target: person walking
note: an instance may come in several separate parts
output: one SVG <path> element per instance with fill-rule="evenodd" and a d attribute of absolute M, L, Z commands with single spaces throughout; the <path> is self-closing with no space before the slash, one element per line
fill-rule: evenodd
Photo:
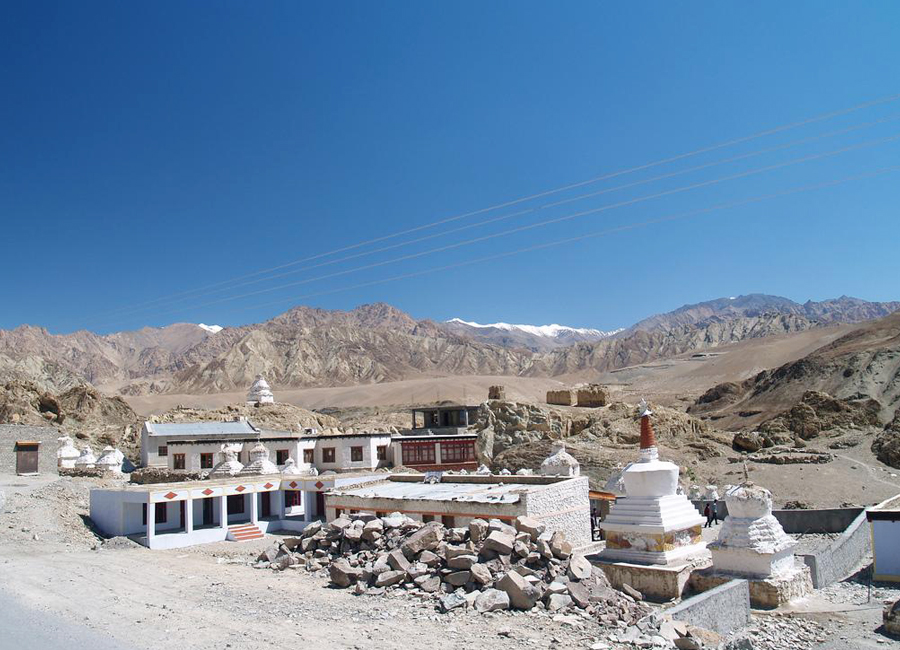
<path fill-rule="evenodd" d="M 719 525 L 719 521 L 717 511 L 717 501 L 712 501 L 711 504 L 711 518 L 714 525 Z"/>
<path fill-rule="evenodd" d="M 703 514 L 706 518 L 706 523 L 704 527 L 711 527 L 712 523 L 713 515 L 711 506 L 709 502 L 707 502 Z"/>

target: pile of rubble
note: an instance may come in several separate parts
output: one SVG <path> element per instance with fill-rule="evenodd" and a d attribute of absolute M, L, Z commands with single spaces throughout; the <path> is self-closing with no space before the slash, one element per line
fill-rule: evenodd
<path fill-rule="evenodd" d="M 472 607 L 480 612 L 514 609 L 519 610 L 544 609 L 551 612 L 580 609 L 603 624 L 613 627 L 626 623 L 634 624 L 650 611 L 634 598 L 611 587 L 604 574 L 579 553 L 575 553 L 562 532 L 546 533 L 542 523 L 527 517 L 518 517 L 513 527 L 498 520 L 473 519 L 467 528 L 446 528 L 438 522 L 423 524 L 396 512 L 385 517 L 360 515 L 355 520 L 342 516 L 327 524 L 316 522 L 307 527 L 300 538 L 289 539 L 261 553 L 257 566 L 281 569 L 298 564 L 313 572 L 327 568 L 333 585 L 343 588 L 353 587 L 357 594 L 379 594 L 388 589 L 400 589 L 433 595 L 441 611 Z"/>

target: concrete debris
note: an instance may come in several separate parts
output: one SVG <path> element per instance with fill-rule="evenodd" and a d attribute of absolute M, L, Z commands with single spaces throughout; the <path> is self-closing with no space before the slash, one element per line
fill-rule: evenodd
<path fill-rule="evenodd" d="M 537 608 L 566 617 L 568 612 L 582 612 L 572 619 L 581 626 L 584 618 L 596 620 L 601 626 L 614 630 L 623 624 L 635 624 L 647 615 L 649 608 L 611 587 L 603 572 L 573 550 L 563 533 L 548 534 L 541 523 L 522 516 L 512 526 L 498 520 L 473 520 L 468 528 L 447 529 L 437 521 L 423 524 L 396 513 L 367 521 L 343 516 L 325 525 L 319 523 L 308 526 L 298 539 L 288 539 L 260 553 L 255 567 L 282 570 L 290 566 L 327 575 L 333 587 L 354 589 L 355 594 L 370 596 L 394 589 L 416 592 L 423 598 L 433 598 L 438 612 L 466 608 L 485 613 L 506 610 L 530 610 Z M 368 530 L 378 534 L 359 534 Z"/>

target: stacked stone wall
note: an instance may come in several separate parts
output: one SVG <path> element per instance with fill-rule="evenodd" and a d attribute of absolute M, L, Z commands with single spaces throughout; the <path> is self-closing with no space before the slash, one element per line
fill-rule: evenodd
<path fill-rule="evenodd" d="M 550 531 L 561 530 L 575 547 L 591 543 L 589 485 L 587 477 L 577 477 L 532 490 L 524 495 L 526 514 L 542 521 Z"/>
<path fill-rule="evenodd" d="M 547 391 L 546 400 L 547 404 L 571 406 L 576 403 L 575 391 L 569 390 L 557 390 L 553 391 Z"/>
<path fill-rule="evenodd" d="M 577 389 L 576 394 L 576 406 L 581 407 L 596 408 L 606 406 L 608 402 L 608 395 L 606 391 L 602 386 L 596 385 L 591 385 L 586 387 Z"/>

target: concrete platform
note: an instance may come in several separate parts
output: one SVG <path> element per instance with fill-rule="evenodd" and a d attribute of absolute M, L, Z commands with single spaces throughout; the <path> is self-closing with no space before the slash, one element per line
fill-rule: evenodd
<path fill-rule="evenodd" d="M 774 609 L 786 604 L 804 597 L 811 593 L 813 589 L 809 567 L 798 562 L 791 573 L 783 577 L 762 579 L 731 575 L 717 572 L 711 567 L 695 571 L 690 577 L 688 588 L 691 592 L 701 593 L 717 587 L 736 578 L 744 579 L 748 582 L 751 606 L 756 609 Z"/>
<path fill-rule="evenodd" d="M 641 593 L 645 599 L 654 602 L 669 602 L 680 598 L 685 594 L 692 571 L 697 567 L 693 564 L 684 564 L 671 566 L 649 565 L 641 565 L 622 562 L 615 562 L 604 560 L 596 556 L 587 558 L 604 572 L 613 587 L 619 589 L 626 583 Z"/>

